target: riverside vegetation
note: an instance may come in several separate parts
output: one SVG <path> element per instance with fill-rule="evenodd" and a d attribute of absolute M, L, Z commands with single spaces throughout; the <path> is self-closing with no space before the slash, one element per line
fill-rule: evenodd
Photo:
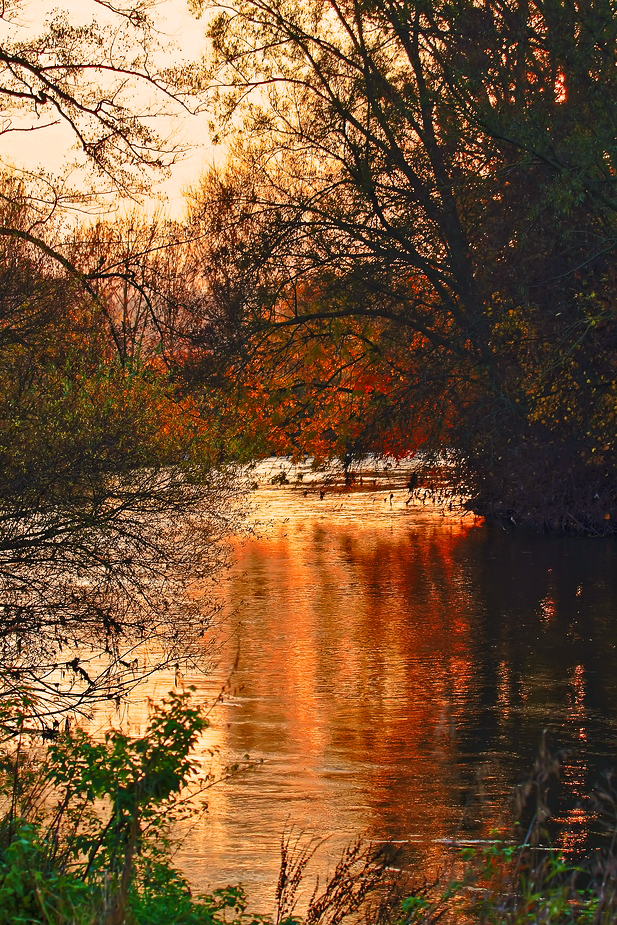
<path fill-rule="evenodd" d="M 434 925 L 438 922 L 477 925 L 609 925 L 617 913 L 617 893 L 615 889 L 617 800 L 608 790 L 597 798 L 605 819 L 613 818 L 606 847 L 593 866 L 579 866 L 559 851 L 548 850 L 543 840 L 549 815 L 547 792 L 559 765 L 543 746 L 531 777 L 518 791 L 519 810 L 529 818 L 527 829 L 507 838 L 496 832 L 484 846 L 464 850 L 455 865 L 456 875 L 444 875 L 433 883 L 416 884 L 396 866 L 398 860 L 389 847 L 351 844 L 320 891 L 318 881 L 309 900 L 300 907 L 298 896 L 314 846 L 290 837 L 283 840 L 281 871 L 276 889 L 274 914 L 249 914 L 245 895 L 239 884 L 194 897 L 185 878 L 172 866 L 172 824 L 194 811 L 195 794 L 214 784 L 212 777 L 202 775 L 191 753 L 207 722 L 204 712 L 192 703 L 190 691 L 171 693 L 161 705 L 153 707 L 143 736 L 131 738 L 113 729 L 98 743 L 79 729 L 61 732 L 41 753 L 28 748 L 27 723 L 33 706 L 25 702 L 4 705 L 1 790 L 4 806 L 0 827 L 0 922 L 9 925 L 264 925 L 331 925 L 362 920 L 377 925 Z"/>
<path fill-rule="evenodd" d="M 86 713 L 95 700 L 120 698 L 144 673 L 185 660 L 204 664 L 204 638 L 215 610 L 201 593 L 224 561 L 222 541 L 236 525 L 238 489 L 228 462 L 275 451 L 353 458 L 367 452 L 423 453 L 428 467 L 450 453 L 453 483 L 476 512 L 541 529 L 605 535 L 617 530 L 615 303 L 616 183 L 614 42 L 617 22 L 611 0 L 597 0 L 583 7 L 544 2 L 426 3 L 236 0 L 224 15 L 206 0 L 188 2 L 209 24 L 213 60 L 170 67 L 160 43 L 157 0 L 73 4 L 75 20 L 53 10 L 33 38 L 28 0 L 3 0 L 0 64 L 1 137 L 64 126 L 78 149 L 62 175 L 2 163 L 0 181 L 0 669 L 5 810 L 0 833 L 0 919 L 8 923 L 247 922 L 239 887 L 194 899 L 170 860 L 165 822 L 186 810 L 185 791 L 196 777 L 191 750 L 207 719 L 180 693 L 153 710 L 146 734 L 135 740 L 112 730 L 101 744 L 64 727 L 67 714 Z M 385 857 L 352 848 L 304 915 L 308 922 L 334 925 L 374 897 L 376 915 L 398 924 L 461 918 L 489 922 L 609 922 L 613 916 L 612 851 L 600 872 L 578 871 L 558 854 L 541 855 L 523 839 L 520 848 L 506 842 L 465 860 L 466 876 L 385 901 Z M 209 174 L 191 195 L 188 219 L 178 223 L 134 213 L 106 220 L 110 202 L 134 202 L 182 153 L 153 129 L 168 115 L 199 110 L 216 98 L 218 132 L 236 132 L 228 167 Z M 295 920 L 293 893 L 305 868 L 303 855 L 282 865 L 277 922 Z"/>

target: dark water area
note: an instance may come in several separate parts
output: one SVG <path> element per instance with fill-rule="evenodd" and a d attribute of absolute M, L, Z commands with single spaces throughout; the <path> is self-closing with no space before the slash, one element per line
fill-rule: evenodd
<path fill-rule="evenodd" d="M 408 504 L 404 472 L 389 472 L 349 493 L 335 487 L 323 496 L 309 484 L 272 486 L 263 471 L 255 505 L 256 535 L 235 545 L 235 562 L 224 588 L 225 619 L 220 630 L 222 647 L 216 674 L 206 680 L 187 678 L 210 696 L 228 680 L 222 704 L 215 709 L 206 747 L 217 746 L 223 765 L 249 755 L 257 765 L 210 791 L 208 815 L 193 825 L 178 858 L 198 888 L 242 881 L 260 908 L 268 908 L 276 882 L 281 834 L 286 829 L 329 838 L 322 864 L 356 835 L 406 843 L 408 863 L 420 874 L 434 872 L 442 864 L 450 841 L 488 838 L 493 827 L 507 823 L 512 787 L 529 773 L 544 733 L 549 748 L 565 750 L 557 813 L 561 841 L 569 850 L 583 845 L 593 818 L 582 799 L 617 762 L 617 543 L 606 539 L 552 538 L 488 527 L 423 504 Z"/>

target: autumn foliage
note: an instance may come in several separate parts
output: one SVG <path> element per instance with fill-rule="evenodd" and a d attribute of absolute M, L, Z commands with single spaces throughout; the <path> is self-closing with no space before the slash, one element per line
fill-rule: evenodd
<path fill-rule="evenodd" d="M 452 491 L 475 511 L 507 525 L 596 534 L 613 533 L 617 519 L 617 484 L 614 465 L 616 320 L 613 257 L 616 229 L 617 155 L 615 145 L 615 16 L 604 0 L 582 7 L 546 3 L 442 2 L 408 5 L 378 0 L 362 3 L 235 0 L 225 12 L 204 0 L 198 6 L 211 12 L 212 79 L 217 91 L 219 129 L 234 136 L 233 158 L 218 182 L 207 176 L 194 203 L 193 220 L 205 233 L 216 225 L 219 244 L 225 239 L 241 286 L 235 288 L 233 394 L 245 434 L 258 437 L 256 450 L 352 455 L 364 452 L 419 453 L 430 463 L 448 459 Z"/>

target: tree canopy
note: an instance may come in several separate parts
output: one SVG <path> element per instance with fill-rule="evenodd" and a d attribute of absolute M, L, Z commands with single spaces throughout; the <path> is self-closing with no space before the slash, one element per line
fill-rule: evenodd
<path fill-rule="evenodd" d="M 2 134 L 25 131 L 41 142 L 52 125 L 63 122 L 77 147 L 78 164 L 90 179 L 70 187 L 71 163 L 65 176 L 38 175 L 6 167 L 0 182 L 0 543 L 0 637 L 0 697 L 26 692 L 45 734 L 51 734 L 63 709 L 85 710 L 97 698 L 115 698 L 156 666 L 206 658 L 204 635 L 215 607 L 205 589 L 225 558 L 221 541 L 235 521 L 236 495 L 230 471 L 226 472 L 206 420 L 192 400 L 172 379 L 167 358 L 182 311 L 186 289 L 180 266 L 182 231 L 172 223 L 130 215 L 113 223 L 76 224 L 64 221 L 66 206 L 101 209 L 105 192 L 131 197 L 144 190 L 148 178 L 172 164 L 180 149 L 156 133 L 167 105 L 199 108 L 196 74 L 157 65 L 156 3 L 144 0 L 114 3 L 94 0 L 81 22 L 54 11 L 38 35 L 24 25 L 26 15 L 37 10 L 24 0 L 3 3 L 1 17 L 6 30 L 0 50 L 0 96 L 3 112 Z"/>
<path fill-rule="evenodd" d="M 567 4 L 490 1 L 478 6 L 453 2 L 370 2 L 238 0 L 221 8 L 206 2 L 197 4 L 208 16 L 221 128 L 236 137 L 236 166 L 222 183 L 237 206 L 232 222 L 248 225 L 240 263 L 251 268 L 270 296 L 245 302 L 244 329 L 248 340 L 271 330 L 272 356 L 288 390 L 304 387 L 292 364 L 309 344 L 329 344 L 333 359 L 329 382 L 349 389 L 349 343 L 355 341 L 353 366 L 391 377 L 382 399 L 348 405 L 350 425 L 337 428 L 347 453 L 382 448 L 381 436 L 397 427 L 408 450 L 449 451 L 456 486 L 467 494 L 475 511 L 541 527 L 611 532 L 615 515 L 615 329 L 612 254 L 616 242 L 615 37 L 617 21 L 613 4 L 602 0 L 580 8 Z"/>
<path fill-rule="evenodd" d="M 35 144 L 43 145 L 51 127 L 64 126 L 68 141 L 74 145 L 75 159 L 67 164 L 66 178 L 75 171 L 75 164 L 90 172 L 90 184 L 102 179 L 104 186 L 73 188 L 71 194 L 85 196 L 112 190 L 129 195 L 142 190 L 153 174 L 171 167 L 184 149 L 172 137 L 164 118 L 180 111 L 195 112 L 200 107 L 198 68 L 167 63 L 169 38 L 159 31 L 156 0 L 90 0 L 69 13 L 58 8 L 49 12 L 37 35 L 30 17 L 39 18 L 39 9 L 28 0 L 5 0 L 0 15 L 5 34 L 0 49 L 0 78 L 1 132 L 5 137 L 13 133 L 31 133 Z M 65 184 L 48 175 L 47 180 L 61 201 Z"/>

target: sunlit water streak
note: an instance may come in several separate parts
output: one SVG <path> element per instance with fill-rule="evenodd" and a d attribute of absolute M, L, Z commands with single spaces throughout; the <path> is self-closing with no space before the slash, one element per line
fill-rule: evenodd
<path fill-rule="evenodd" d="M 530 769 L 544 729 L 550 746 L 571 749 L 564 765 L 562 818 L 567 846 L 575 846 L 584 836 L 590 817 L 579 800 L 617 760 L 617 547 L 609 540 L 551 539 L 486 528 L 468 517 L 446 516 L 430 505 L 407 503 L 409 468 L 366 474 L 347 492 L 340 479 L 320 496 L 320 484 L 305 466 L 301 483 L 291 470 L 288 485 L 271 485 L 282 464 L 263 464 L 253 472 L 255 536 L 235 543 L 233 569 L 221 585 L 225 617 L 218 630 L 221 649 L 216 672 L 185 679 L 211 700 L 225 688 L 200 751 L 218 748 L 220 767 L 250 756 L 255 766 L 208 792 L 209 812 L 190 829 L 177 859 L 198 889 L 243 881 L 258 908 L 269 908 L 276 883 L 281 833 L 288 828 L 330 838 L 322 864 L 357 834 L 409 843 L 409 859 L 422 874 L 439 868 L 453 838 L 487 838 L 493 826 L 506 819 L 509 789 Z M 167 673 L 149 682 L 147 696 L 159 699 L 175 680 Z M 146 717 L 144 704 L 133 704 L 124 720 L 138 730 Z"/>

